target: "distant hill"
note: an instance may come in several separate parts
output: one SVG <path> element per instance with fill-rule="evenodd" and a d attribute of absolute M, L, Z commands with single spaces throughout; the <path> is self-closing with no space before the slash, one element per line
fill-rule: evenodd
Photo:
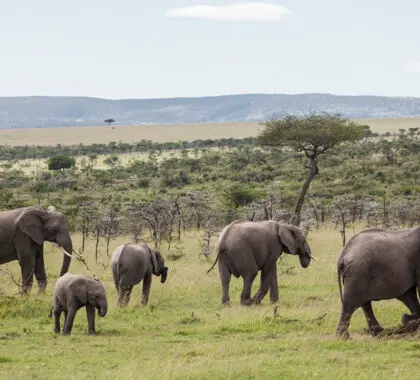
<path fill-rule="evenodd" d="M 313 112 L 341 113 L 344 117 L 355 118 L 383 118 L 420 116 L 420 98 L 368 96 L 338 96 L 327 94 L 299 94 L 295 95 L 275 94 L 248 94 L 211 97 L 193 98 L 143 99 L 112 100 L 96 98 L 76 97 L 0 97 L 0 129 L 15 128 L 82 126 L 102 125 L 105 119 L 112 118 L 116 120 L 116 124 L 133 125 L 156 124 L 214 123 L 262 121 L 288 114 L 299 114 Z"/>

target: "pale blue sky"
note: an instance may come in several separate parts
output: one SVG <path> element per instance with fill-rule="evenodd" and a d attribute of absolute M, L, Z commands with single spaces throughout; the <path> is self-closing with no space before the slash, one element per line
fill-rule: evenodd
<path fill-rule="evenodd" d="M 324 92 L 353 95 L 364 94 L 377 95 L 420 96 L 420 0 L 269 0 L 262 4 L 255 4 L 253 9 L 242 7 L 173 9 L 198 5 L 225 6 L 236 2 L 229 0 L 14 0 L 0 0 L 0 96 L 43 95 L 70 95 L 112 98 L 146 98 L 192 96 L 207 96 L 243 93 L 283 93 Z M 249 20 L 256 17 L 261 20 Z"/>

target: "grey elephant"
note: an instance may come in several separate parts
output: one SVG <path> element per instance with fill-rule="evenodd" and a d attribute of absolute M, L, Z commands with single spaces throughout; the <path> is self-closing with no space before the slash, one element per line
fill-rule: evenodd
<path fill-rule="evenodd" d="M 89 335 L 93 335 L 96 333 L 95 328 L 95 308 L 98 312 L 98 316 L 105 317 L 108 308 L 105 289 L 103 285 L 96 280 L 80 275 L 75 275 L 67 272 L 66 274 L 58 278 L 55 284 L 53 294 L 54 333 L 60 333 L 60 316 L 63 311 L 65 317 L 62 335 L 69 335 L 72 329 L 76 313 L 80 308 L 85 307 L 87 318 Z"/>
<path fill-rule="evenodd" d="M 142 296 L 141 303 L 147 305 L 152 279 L 152 275 L 161 276 L 161 283 L 165 283 L 169 269 L 165 265 L 164 260 L 159 252 L 151 248 L 146 244 L 133 244 L 127 243 L 116 248 L 111 257 L 111 265 L 115 286 L 118 292 L 118 306 L 124 307 L 128 304 L 133 287 L 143 280 Z"/>
<path fill-rule="evenodd" d="M 18 260 L 20 265 L 22 278 L 22 294 L 28 294 L 32 287 L 34 273 L 37 281 L 40 293 L 44 291 L 47 285 L 47 278 L 44 263 L 43 245 L 44 241 L 49 241 L 57 244 L 63 248 L 71 255 L 73 249 L 72 242 L 69 230 L 69 225 L 66 218 L 62 213 L 54 211 L 45 211 L 39 208 L 33 207 L 28 207 L 0 212 L 0 264 L 6 263 L 14 260 Z M 67 272 L 71 261 L 71 257 L 64 254 L 63 259 L 60 276 Z"/>
<path fill-rule="evenodd" d="M 222 289 L 222 304 L 226 305 L 230 303 L 229 288 L 232 273 L 237 279 L 240 275 L 243 279 L 243 290 L 241 294 L 241 305 L 259 304 L 269 290 L 271 302 L 278 302 L 277 260 L 283 252 L 294 255 L 298 255 L 303 268 L 308 267 L 312 258 L 310 248 L 303 234 L 300 229 L 292 225 L 282 224 L 272 220 L 256 222 L 245 220 L 237 220 L 225 227 L 220 234 L 216 246 L 217 256 L 215 262 L 208 272 L 218 263 L 220 277 Z M 261 271 L 261 280 L 260 287 L 256 294 L 251 299 L 251 292 L 252 284 L 259 271 Z"/>
<path fill-rule="evenodd" d="M 361 306 L 365 315 L 370 333 L 374 336 L 383 330 L 373 312 L 371 302 L 381 300 L 396 298 L 406 305 L 412 314 L 403 314 L 402 319 L 403 326 L 409 321 L 420 317 L 420 306 L 417 295 L 417 290 L 420 285 L 420 227 L 398 232 L 385 230 L 376 228 L 363 230 L 350 239 L 342 250 L 337 263 L 338 281 L 342 306 L 341 315 L 336 331 L 337 337 L 349 338 L 348 330 L 352 313 Z M 341 285 L 341 276 L 344 284 L 344 291 Z"/>

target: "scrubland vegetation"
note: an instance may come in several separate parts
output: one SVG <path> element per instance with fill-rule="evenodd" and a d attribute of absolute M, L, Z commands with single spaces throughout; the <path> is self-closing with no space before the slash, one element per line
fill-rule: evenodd
<path fill-rule="evenodd" d="M 198 379 L 359 378 L 373 379 L 386 377 L 406 379 L 416 378 L 419 355 L 418 335 L 410 336 L 390 333 L 398 326 L 405 307 L 396 300 L 373 303 L 377 317 L 387 329 L 379 338 L 371 338 L 366 332 L 366 324 L 361 309 L 354 316 L 350 327 L 352 341 L 338 341 L 334 334 L 340 311 L 336 271 L 337 256 L 344 241 L 365 226 L 404 228 L 420 224 L 420 136 L 416 127 L 379 135 L 366 132 L 364 139 L 339 144 L 317 159 L 318 171 L 306 195 L 300 220 L 316 260 L 306 270 L 300 267 L 297 258 L 289 256 L 278 262 L 280 302 L 275 308 L 266 297 L 261 306 L 247 308 L 239 306 L 240 280 L 232 279 L 230 308 L 220 308 L 220 288 L 217 271 L 206 274 L 214 258 L 213 247 L 218 230 L 236 218 L 273 219 L 290 222 L 303 184 L 308 174 L 306 154 L 288 146 L 263 146 L 254 138 L 247 138 L 160 143 L 143 140 L 131 144 L 119 142 L 87 145 L 30 147 L 1 146 L 0 206 L 2 210 L 30 205 L 53 206 L 67 215 L 73 230 L 74 245 L 87 259 L 88 266 L 97 274 L 107 289 L 110 311 L 104 319 L 97 318 L 98 337 L 87 337 L 84 310 L 78 313 L 71 337 L 54 336 L 52 320 L 47 317 L 51 304 L 52 286 L 59 272 L 61 253 L 47 243 L 45 253 L 49 284 L 45 295 L 37 296 L 35 287 L 28 298 L 20 298 L 15 281 L 20 275 L 17 261 L 3 266 L 11 273 L 0 272 L 0 358 L 0 377 L 5 378 L 194 378 Z M 109 263 L 109 253 L 122 242 L 141 240 L 155 244 L 164 255 L 169 267 L 168 282 L 162 285 L 154 278 L 148 306 L 140 306 L 140 287 L 135 288 L 130 307 L 118 311 Z M 48 160 L 59 155 L 75 158 L 64 165 L 48 169 Z M 80 261 L 73 259 L 70 272 L 91 274 Z"/>

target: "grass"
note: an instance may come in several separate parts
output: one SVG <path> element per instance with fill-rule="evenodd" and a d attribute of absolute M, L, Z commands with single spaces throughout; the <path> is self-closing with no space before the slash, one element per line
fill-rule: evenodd
<path fill-rule="evenodd" d="M 0 300 L 0 379 L 35 378 L 91 379 L 96 378 L 131 379 L 297 379 L 305 378 L 324 379 L 380 379 L 387 378 L 412 379 L 418 376 L 418 362 L 420 355 L 418 337 L 390 338 L 372 338 L 366 332 L 366 324 L 362 311 L 358 310 L 353 317 L 350 329 L 351 341 L 336 340 L 335 331 L 340 311 L 340 305 L 335 268 L 340 245 L 340 236 L 337 231 L 327 229 L 309 233 L 309 243 L 317 260 L 306 269 L 302 269 L 296 257 L 286 256 L 279 264 L 279 287 L 280 299 L 276 316 L 267 296 L 260 307 L 247 308 L 239 306 L 239 297 L 242 286 L 241 280 L 233 278 L 231 284 L 231 308 L 220 307 L 220 288 L 217 270 L 206 274 L 214 258 L 209 260 L 199 255 L 198 236 L 192 234 L 181 242 L 186 255 L 174 261 L 166 260 L 169 267 L 168 281 L 163 285 L 154 277 L 148 306 L 140 306 L 141 285 L 135 286 L 129 306 L 125 309 L 116 309 L 116 293 L 102 247 L 101 260 L 106 263 L 95 264 L 93 260 L 93 242 L 89 242 L 86 256 L 91 267 L 107 288 L 109 311 L 105 318 L 96 318 L 98 336 L 90 337 L 86 334 L 87 323 L 84 310 L 79 310 L 71 337 L 56 336 L 52 331 L 53 321 L 48 318 L 53 284 L 58 274 L 61 261 L 60 251 L 48 244 L 45 250 L 46 264 L 49 281 L 46 295 L 37 296 L 35 287 L 28 299 L 16 295 L 16 287 L 6 275 L 0 272 L 0 289 L 4 293 Z M 383 327 L 397 327 L 405 307 L 396 300 L 373 303 L 376 314 Z M 71 272 L 89 274 L 80 261 L 71 263 Z M 14 262 L 6 265 L 19 277 L 18 264 Z M 129 239 L 120 237 L 112 242 L 112 249 Z M 80 236 L 74 235 L 75 247 L 80 246 Z M 254 292 L 259 283 L 256 279 L 254 286 Z"/>
<path fill-rule="evenodd" d="M 16 129 L 0 129 L 0 138 L 1 144 L 10 145 L 54 145 L 59 144 L 66 145 L 77 144 L 108 143 L 112 141 L 135 142 L 144 139 L 159 142 L 168 142 L 184 140 L 231 138 L 243 138 L 257 135 L 261 127 L 258 123 L 244 122 L 237 123 L 203 124 L 163 125 L 129 126 L 115 126 L 115 130 L 108 126 L 80 127 L 44 128 Z M 382 119 L 356 119 L 358 123 L 371 125 L 373 131 L 378 133 L 391 132 L 397 132 L 399 128 L 407 129 L 411 127 L 418 127 L 420 123 L 420 118 L 386 118 Z"/>

